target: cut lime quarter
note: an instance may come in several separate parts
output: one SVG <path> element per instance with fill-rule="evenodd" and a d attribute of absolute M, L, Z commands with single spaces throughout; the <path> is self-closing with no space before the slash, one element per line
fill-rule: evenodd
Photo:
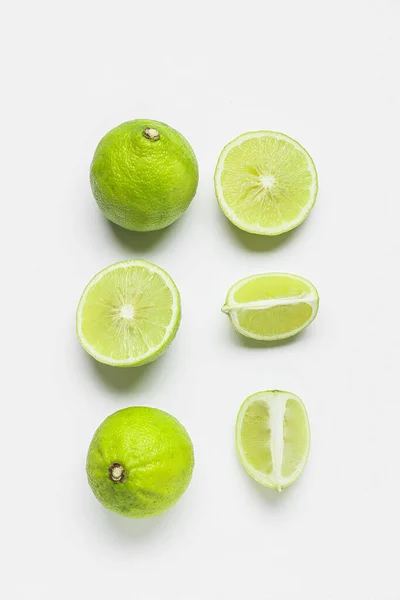
<path fill-rule="evenodd" d="M 299 143 L 285 134 L 269 131 L 257 131 L 243 134 L 226 145 L 220 154 L 215 172 L 215 188 L 217 199 L 223 212 L 232 223 L 241 229 L 251 233 L 262 235 L 279 235 L 296 227 L 303 222 L 315 204 L 318 188 L 318 180 L 316 168 L 310 155 Z"/>
<path fill-rule="evenodd" d="M 311 323 L 318 312 L 319 302 L 318 292 L 311 282 L 299 276 L 286 273 L 265 273 L 247 277 L 236 282 L 229 290 L 222 311 L 227 314 L 234 328 L 244 336 L 259 340 L 270 341 L 284 339 L 296 335 Z"/>
<path fill-rule="evenodd" d="M 236 445 L 240 460 L 251 477 L 264 486 L 280 491 L 291 484 L 300 476 L 308 459 L 310 440 L 310 433 L 309 422 L 305 406 L 299 397 L 289 392 L 275 390 L 255 393 L 246 399 L 239 410 L 236 426 Z"/>
<path fill-rule="evenodd" d="M 154 360 L 164 352 L 175 337 L 179 325 L 181 313 L 180 295 L 176 286 L 170 276 L 161 268 L 144 260 L 130 260 L 110 265 L 94 276 L 85 289 L 78 304 L 76 321 L 78 338 L 83 348 L 98 361 L 109 365 L 121 367 L 138 366 Z"/>

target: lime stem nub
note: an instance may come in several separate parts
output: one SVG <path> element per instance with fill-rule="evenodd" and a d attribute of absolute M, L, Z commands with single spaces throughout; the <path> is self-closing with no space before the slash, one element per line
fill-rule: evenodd
<path fill-rule="evenodd" d="M 158 131 L 155 129 L 150 127 L 146 127 L 143 131 L 143 136 L 150 140 L 151 141 L 156 141 L 160 139 L 160 135 Z"/>
<path fill-rule="evenodd" d="M 126 473 L 123 466 L 119 463 L 115 462 L 116 463 L 112 463 L 109 467 L 109 477 L 113 482 L 118 483 L 122 483 L 126 478 Z"/>

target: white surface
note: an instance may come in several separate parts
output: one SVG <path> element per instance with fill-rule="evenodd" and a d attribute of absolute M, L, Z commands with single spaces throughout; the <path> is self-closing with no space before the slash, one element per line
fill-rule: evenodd
<path fill-rule="evenodd" d="M 399 600 L 399 435 L 400 405 L 398 380 L 399 300 L 399 80 L 398 75 L 400 3 L 396 0 L 276 1 L 220 2 L 57 2 L 24 0 L 3 8 L 2 180 L 3 321 L 2 326 L 2 542 L 6 555 L 0 589 L 6 600 L 91 598 L 97 600 L 119 597 L 152 600 L 248 599 L 273 600 Z M 136 235 L 111 226 L 97 209 L 88 184 L 88 168 L 97 142 L 112 126 L 140 116 L 163 120 L 185 133 L 198 155 L 201 177 L 197 196 L 183 218 L 162 233 Z M 158 519 L 131 522 L 107 512 L 93 497 L 85 478 L 85 454 L 95 428 L 111 412 L 134 403 L 156 406 L 171 412 L 185 424 L 194 441 L 197 461 L 192 486 L 174 509 Z M 114 261 L 135 257 L 150 259 L 169 271 L 182 291 L 183 318 L 178 337 L 165 356 L 146 368 L 121 371 L 99 366 L 80 347 L 75 336 L 75 309 L 83 288 L 94 273 Z M 213 195 L 213 169 L 222 146 L 241 132 L 263 128 L 282 131 L 299 140 L 313 156 L 320 176 L 320 193 L 309 219 L 293 233 L 271 240 L 252 237 L 229 226 Z M 300 480 L 279 496 L 255 485 L 238 462 L 233 443 L 234 423 L 241 401 L 253 392 L 274 387 L 298 393 L 308 408 L 312 431 L 311 458 Z M 266 270 L 287 270 L 308 277 L 320 291 L 321 305 L 317 319 L 301 336 L 279 346 L 264 348 L 238 337 L 220 310 L 228 287 L 240 277 Z"/>

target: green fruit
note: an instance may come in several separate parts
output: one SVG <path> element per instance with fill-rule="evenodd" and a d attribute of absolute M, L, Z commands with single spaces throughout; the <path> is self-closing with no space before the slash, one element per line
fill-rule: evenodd
<path fill-rule="evenodd" d="M 198 167 L 195 155 L 189 143 L 180 133 L 163 123 L 156 121 L 139 119 L 121 124 L 107 133 L 100 142 L 95 152 L 91 166 L 90 179 L 93 194 L 101 210 L 108 219 L 126 229 L 137 231 L 150 231 L 165 228 L 179 218 L 188 207 L 196 192 L 198 181 Z"/>
<path fill-rule="evenodd" d="M 223 212 L 234 225 L 248 232 L 263 235 L 278 235 L 295 228 L 305 219 L 315 204 L 318 188 L 318 180 L 315 166 L 308 152 L 296 141 L 284 134 L 268 131 L 258 131 L 243 134 L 228 144 L 221 152 L 215 171 L 215 188 L 217 199 Z"/>
<path fill-rule="evenodd" d="M 178 330 L 181 314 L 180 296 L 177 288 L 170 276 L 161 268 L 144 260 L 131 260 L 113 264 L 104 269 L 92 278 L 84 290 L 78 305 L 76 319 L 78 338 L 83 348 L 98 361 L 112 366 L 123 367 L 137 366 L 153 361 L 165 351 L 173 340 Z"/>
<path fill-rule="evenodd" d="M 247 277 L 238 281 L 229 289 L 225 304 L 222 308 L 223 312 L 228 315 L 233 327 L 244 336 L 259 340 L 270 341 L 288 338 L 297 334 L 310 324 L 317 315 L 319 304 L 319 298 L 317 290 L 307 279 L 286 273 L 266 273 Z"/>
<path fill-rule="evenodd" d="M 259 483 L 267 487 L 280 491 L 291 484 L 300 476 L 308 459 L 310 439 L 310 432 L 307 412 L 303 403 L 299 397 L 289 392 L 275 390 L 255 393 L 246 399 L 239 410 L 236 426 L 236 445 L 240 460 L 248 473 Z"/>
<path fill-rule="evenodd" d="M 188 487 L 194 466 L 193 445 L 187 432 L 177 419 L 165 412 L 154 408 L 144 407 L 131 407 L 116 412 L 105 419 L 95 433 L 88 451 L 86 469 L 89 483 L 95 496 L 106 508 L 123 516 L 138 518 L 150 517 L 163 513 L 176 503 Z"/>

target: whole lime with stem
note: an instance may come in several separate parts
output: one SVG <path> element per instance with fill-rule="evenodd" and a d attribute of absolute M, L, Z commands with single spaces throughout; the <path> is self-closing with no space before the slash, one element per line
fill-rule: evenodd
<path fill-rule="evenodd" d="M 195 195 L 198 183 L 198 164 L 193 150 L 182 134 L 162 122 L 146 119 L 138 119 L 123 123 L 108 132 L 101 140 L 96 149 L 90 169 L 90 180 L 93 193 L 99 207 L 108 219 L 126 229 L 142 232 L 163 229 L 179 218 L 188 207 Z"/>
<path fill-rule="evenodd" d="M 190 482 L 194 466 L 194 455 L 192 442 L 186 430 L 175 417 L 159 409 L 147 407 L 130 407 L 118 411 L 105 419 L 95 433 L 88 451 L 86 467 L 88 481 L 95 496 L 107 509 L 126 517 L 142 518 L 159 515 L 174 505 L 186 490 Z"/>

